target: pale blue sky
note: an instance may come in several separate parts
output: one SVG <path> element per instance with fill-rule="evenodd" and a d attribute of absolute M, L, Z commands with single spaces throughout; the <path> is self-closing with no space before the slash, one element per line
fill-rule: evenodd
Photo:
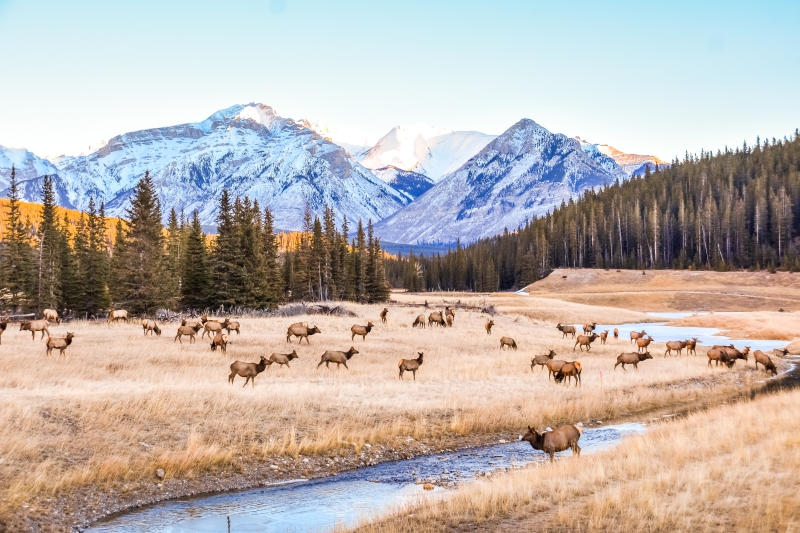
<path fill-rule="evenodd" d="M 127 131 L 201 120 L 220 108 L 256 100 L 274 106 L 282 117 L 322 119 L 378 137 L 397 124 L 422 123 L 498 134 L 522 117 L 531 118 L 553 131 L 611 144 L 627 152 L 654 153 L 664 159 L 762 137 L 789 135 L 800 125 L 800 1 L 619 2 L 487 1 L 266 0 L 189 1 L 139 0 L 133 2 L 0 0 L 0 145 L 27 147 L 41 156 L 84 151 L 89 143 Z"/>

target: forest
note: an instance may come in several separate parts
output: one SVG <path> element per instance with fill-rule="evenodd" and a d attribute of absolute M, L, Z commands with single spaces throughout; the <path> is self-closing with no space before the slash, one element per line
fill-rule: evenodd
<path fill-rule="evenodd" d="M 800 133 L 796 130 L 792 138 L 757 141 L 755 145 L 685 156 L 682 161 L 676 160 L 668 167 L 596 190 L 588 190 L 577 200 L 570 199 L 552 212 L 532 220 L 522 227 L 464 246 L 459 243 L 447 253 L 423 257 L 412 254 L 387 261 L 387 276 L 393 287 L 403 287 L 413 291 L 434 290 L 452 290 L 489 291 L 518 289 L 546 276 L 555 268 L 674 269 L 797 271 L 800 267 L 798 251 L 800 230 Z"/>
<path fill-rule="evenodd" d="M 317 300 L 385 301 L 390 289 L 385 277 L 384 256 L 369 220 L 366 229 L 360 220 L 351 241 L 348 220 L 338 229 L 332 209 L 326 208 L 322 221 L 306 209 L 304 231 L 275 236 L 272 213 L 246 198 L 233 198 L 224 190 L 219 199 L 216 235 L 205 235 L 196 211 L 187 217 L 172 210 L 163 225 L 161 207 L 151 178 L 147 172 L 133 190 L 125 219 L 117 219 L 113 231 L 108 231 L 104 205 L 90 200 L 86 213 L 70 213 L 56 206 L 53 179 L 46 175 L 43 180 L 41 211 L 34 222 L 27 212 L 31 204 L 20 203 L 17 179 L 13 167 L 0 245 L 0 309 L 6 313 L 30 313 L 52 308 L 64 315 L 81 318 L 103 317 L 112 309 L 125 309 L 136 315 L 151 315 L 160 309 L 195 311 L 225 309 L 270 310 L 285 302 Z"/>

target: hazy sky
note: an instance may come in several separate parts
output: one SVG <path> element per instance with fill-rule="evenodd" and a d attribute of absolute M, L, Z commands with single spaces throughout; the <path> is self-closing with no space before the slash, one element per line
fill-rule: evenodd
<path fill-rule="evenodd" d="M 499 134 L 522 117 L 531 118 L 553 131 L 611 144 L 627 152 L 654 153 L 663 158 L 755 140 L 756 135 L 783 137 L 800 125 L 800 1 L 790 1 L 620 2 L 486 1 L 266 0 L 189 1 L 139 0 L 135 2 L 0 0 L 0 145 L 23 146 L 42 156 L 82 152 L 93 142 L 129 131 L 201 120 L 222 107 L 254 101 L 269 104 L 285 117 L 320 119 L 379 138 L 396 124 L 420 123 Z"/>

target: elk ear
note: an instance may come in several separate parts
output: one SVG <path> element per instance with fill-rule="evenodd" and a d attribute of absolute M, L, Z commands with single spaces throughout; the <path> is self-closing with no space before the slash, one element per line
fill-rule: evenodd
<path fill-rule="evenodd" d="M 535 430 L 530 426 L 528 426 L 528 431 L 530 432 L 534 432 Z"/>

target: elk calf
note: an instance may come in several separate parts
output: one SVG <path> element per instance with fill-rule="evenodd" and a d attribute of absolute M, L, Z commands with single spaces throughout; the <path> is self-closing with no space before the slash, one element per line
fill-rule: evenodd
<path fill-rule="evenodd" d="M 49 337 L 46 343 L 46 355 L 51 355 L 53 349 L 59 349 L 60 353 L 59 355 L 63 356 L 66 349 L 71 343 L 74 337 L 74 333 L 68 332 L 65 338 L 57 338 Z"/>
<path fill-rule="evenodd" d="M 289 362 L 294 359 L 299 358 L 299 357 L 294 349 L 293 352 L 289 354 L 281 354 L 275 353 L 271 354 L 269 360 L 269 364 L 276 363 L 280 365 L 284 365 L 290 368 Z"/>
<path fill-rule="evenodd" d="M 687 355 L 692 352 L 695 356 L 696 354 L 696 347 L 698 339 L 697 338 L 693 338 L 690 340 L 686 339 L 685 344 L 686 342 Z"/>
<path fill-rule="evenodd" d="M 512 348 L 515 350 L 518 348 L 516 343 L 513 338 L 504 336 L 500 338 L 500 348 L 501 350 L 508 345 L 509 349 Z"/>
<path fill-rule="evenodd" d="M 253 388 L 255 378 L 259 373 L 263 372 L 267 365 L 268 364 L 265 358 L 261 355 L 259 364 L 236 361 L 230 365 L 231 372 L 228 379 L 230 384 L 233 384 L 234 379 L 237 375 L 246 378 L 243 388 L 250 380 Z"/>
<path fill-rule="evenodd" d="M 619 332 L 618 328 L 614 328 L 613 333 L 614 338 L 618 338 L 619 336 Z"/>
<path fill-rule="evenodd" d="M 494 324 L 493 320 L 490 320 L 485 323 L 485 327 L 487 334 L 491 334 L 491 330 Z"/>
<path fill-rule="evenodd" d="M 601 344 L 605 346 L 606 342 L 609 332 L 610 331 L 606 330 L 602 332 L 601 331 L 600 336 Z"/>
<path fill-rule="evenodd" d="M 362 341 L 365 341 L 366 334 L 367 335 L 375 325 L 369 320 L 367 326 L 355 325 L 351 326 L 351 341 L 355 340 L 354 339 L 355 335 L 362 335 Z"/>
<path fill-rule="evenodd" d="M 380 316 L 382 323 L 386 324 L 387 322 L 388 308 L 385 308 L 381 311 Z"/>
<path fill-rule="evenodd" d="M 414 359 L 401 359 L 398 361 L 399 373 L 399 379 L 403 380 L 403 375 L 404 371 L 411 371 L 413 375 L 415 382 L 415 376 L 416 372 L 423 363 L 424 352 L 418 352 L 418 358 Z"/>

